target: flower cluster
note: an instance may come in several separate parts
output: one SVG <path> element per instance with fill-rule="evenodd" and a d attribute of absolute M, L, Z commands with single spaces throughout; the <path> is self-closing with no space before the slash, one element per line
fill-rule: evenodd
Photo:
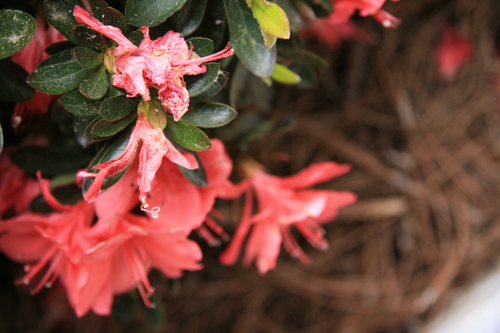
<path fill-rule="evenodd" d="M 369 33 L 355 24 L 350 18 L 357 12 L 362 16 L 372 16 L 385 27 L 390 28 L 394 28 L 399 24 L 399 20 L 381 8 L 386 0 L 332 0 L 333 11 L 327 18 L 316 18 L 311 21 L 308 27 L 304 29 L 301 33 L 303 37 L 313 37 L 326 44 L 332 47 L 338 46 L 342 40 L 349 39 L 358 39 L 366 41 L 370 41 L 371 37 Z"/>

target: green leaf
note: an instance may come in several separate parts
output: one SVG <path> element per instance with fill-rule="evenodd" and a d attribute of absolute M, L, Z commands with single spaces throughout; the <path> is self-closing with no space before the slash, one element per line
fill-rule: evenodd
<path fill-rule="evenodd" d="M 209 99 L 218 93 L 225 86 L 228 81 L 229 75 L 227 72 L 221 70 L 218 72 L 218 76 L 216 82 L 213 84 L 206 90 L 200 94 L 190 99 L 190 104 L 194 104 Z"/>
<path fill-rule="evenodd" d="M 18 166 L 31 176 L 35 176 L 37 171 L 40 170 L 45 178 L 51 178 L 62 173 L 71 172 L 83 168 L 88 162 L 90 158 L 89 153 L 85 151 L 73 140 L 66 138 L 62 138 L 45 146 L 24 146 L 14 151 L 10 154 L 11 160 Z"/>
<path fill-rule="evenodd" d="M 128 0 L 125 6 L 125 15 L 131 25 L 138 27 L 145 26 L 151 27 L 155 26 L 163 22 L 178 10 L 185 4 L 186 0 Z"/>
<path fill-rule="evenodd" d="M 84 137 L 88 139 L 88 140 L 92 142 L 96 142 L 103 141 L 109 139 L 109 137 L 95 135 L 92 131 L 93 127 L 95 123 L 103 119 L 99 117 L 98 117 L 88 122 L 84 130 Z"/>
<path fill-rule="evenodd" d="M 115 96 L 104 100 L 100 107 L 99 113 L 105 120 L 112 121 L 118 120 L 126 116 L 137 109 L 137 106 L 140 100 L 139 98 L 129 98 L 125 96 Z"/>
<path fill-rule="evenodd" d="M 189 93 L 190 97 L 193 97 L 198 95 L 209 89 L 211 85 L 217 81 L 220 65 L 215 63 L 208 63 L 210 64 L 205 64 L 206 68 L 206 72 L 195 76 L 185 76 L 184 78 L 186 82 L 186 87 Z"/>
<path fill-rule="evenodd" d="M 244 1 L 234 0 L 224 0 L 226 14 L 229 22 L 230 40 L 237 56 L 254 75 L 261 77 L 269 77 L 273 71 L 276 58 L 276 48 L 267 49 L 262 36 L 259 25 L 249 8 Z"/>
<path fill-rule="evenodd" d="M 112 140 L 107 141 L 101 149 L 90 163 L 88 168 L 88 172 L 94 173 L 98 173 L 100 171 L 91 169 L 96 165 L 110 161 L 114 159 L 124 152 L 129 140 L 131 132 L 129 131 L 110 139 Z M 126 169 L 119 173 L 113 176 L 105 178 L 100 189 L 104 190 L 110 187 L 115 184 L 121 179 L 128 169 L 129 165 Z M 82 191 L 84 195 L 86 193 L 93 182 L 94 178 L 90 177 L 85 177 L 82 183 Z"/>
<path fill-rule="evenodd" d="M 262 36 L 264 40 L 264 44 L 265 44 L 267 49 L 269 49 L 276 44 L 277 39 L 278 38 L 274 36 L 261 29 Z"/>
<path fill-rule="evenodd" d="M 210 0 L 210 10 L 206 10 L 202 23 L 195 33 L 195 35 L 207 37 L 214 41 L 214 45 L 216 49 L 223 48 L 227 42 L 227 18 L 225 13 L 223 1 L 221 0 Z"/>
<path fill-rule="evenodd" d="M 93 142 L 88 139 L 85 135 L 85 130 L 88 125 L 92 120 L 92 119 L 77 117 L 79 116 L 74 116 L 73 119 L 73 131 L 75 138 L 77 142 L 82 148 L 86 148 L 92 144 Z"/>
<path fill-rule="evenodd" d="M 92 73 L 92 70 L 83 68 L 80 65 L 72 55 L 72 50 L 66 50 L 50 57 L 45 60 L 39 65 L 35 71 L 28 76 L 27 80 L 30 85 L 43 93 L 55 95 L 60 94 L 78 88 L 81 82 Z"/>
<path fill-rule="evenodd" d="M 112 136 L 126 128 L 130 123 L 135 120 L 136 116 L 135 114 L 130 114 L 125 117 L 116 121 L 108 121 L 102 118 L 97 118 L 95 122 L 93 122 L 91 132 L 95 135 L 101 137 L 107 137 Z"/>
<path fill-rule="evenodd" d="M 274 2 L 284 10 L 286 14 L 290 24 L 290 29 L 293 31 L 299 31 L 303 29 L 306 25 L 306 23 L 301 17 L 293 0 L 274 0 Z"/>
<path fill-rule="evenodd" d="M 75 90 L 66 93 L 60 97 L 59 101 L 64 108 L 69 112 L 76 116 L 86 118 L 93 119 L 99 116 L 99 110 L 102 100 L 95 100 L 89 99 L 82 95 L 79 90 Z"/>
<path fill-rule="evenodd" d="M 81 46 L 76 46 L 73 50 L 73 55 L 82 68 L 89 69 L 93 69 L 102 63 L 103 59 L 103 54 L 95 51 L 90 48 Z"/>
<path fill-rule="evenodd" d="M 2 59 L 10 56 L 21 50 L 25 46 L 26 46 L 34 35 L 36 30 L 36 26 L 35 21 L 31 15 L 20 10 L 4 9 L 0 11 L 0 59 Z"/>
<path fill-rule="evenodd" d="M 202 22 L 206 7 L 207 3 L 207 0 L 191 0 L 187 1 L 185 5 L 171 17 L 170 21 L 173 25 L 175 31 L 179 32 L 183 36 L 189 35 L 194 32 Z"/>
<path fill-rule="evenodd" d="M 104 8 L 109 7 L 109 6 L 105 1 L 101 0 L 90 0 L 89 2 L 91 9 L 92 15 L 97 19 L 102 22 L 102 20 L 103 12 Z"/>
<path fill-rule="evenodd" d="M 290 27 L 288 19 L 286 14 L 284 10 L 280 7 L 274 3 L 263 0 L 253 0 L 251 9 L 255 17 L 259 23 L 262 30 L 269 34 L 278 38 L 288 39 L 290 36 Z"/>
<path fill-rule="evenodd" d="M 237 113 L 234 109 L 225 104 L 212 102 L 202 102 L 194 105 L 190 105 L 189 110 L 182 118 L 182 120 L 186 121 L 196 126 L 204 128 L 213 128 L 222 126 L 227 124 L 234 119 Z"/>
<path fill-rule="evenodd" d="M 275 67 L 271 76 L 272 79 L 277 82 L 284 84 L 295 84 L 300 82 L 301 80 L 300 76 L 295 73 L 286 67 L 278 63 L 276 63 Z"/>
<path fill-rule="evenodd" d="M 0 62 L 0 98 L 14 102 L 23 102 L 33 97 L 35 90 L 25 82 L 28 74 L 22 67 L 13 62 L 9 59 L 2 59 Z"/>
<path fill-rule="evenodd" d="M 179 169 L 186 179 L 190 182 L 196 186 L 201 187 L 206 187 L 208 184 L 208 180 L 206 172 L 201 159 L 197 153 L 193 152 L 188 152 L 192 154 L 193 154 L 196 159 L 198 162 L 199 167 L 196 169 L 191 170 L 183 167 L 179 165 L 177 165 Z"/>
<path fill-rule="evenodd" d="M 203 131 L 183 120 L 174 121 L 172 117 L 167 115 L 168 118 L 166 130 L 173 140 L 183 147 L 195 151 L 203 151 L 210 148 L 211 144 L 209 139 Z"/>
<path fill-rule="evenodd" d="M 111 7 L 105 7 L 102 11 L 102 15 L 101 22 L 105 25 L 111 25 L 119 28 L 122 32 L 124 34 L 131 32 L 131 27 L 127 22 L 127 21 L 125 17 L 122 13 L 115 9 Z"/>
<path fill-rule="evenodd" d="M 45 0 L 43 4 L 48 21 L 58 30 L 70 41 L 76 44 L 77 40 L 73 33 L 73 27 L 78 24 L 75 19 L 73 15 L 73 10 L 75 5 L 75 1 L 63 0 Z"/>
<path fill-rule="evenodd" d="M 83 80 L 79 87 L 80 92 L 86 97 L 91 99 L 96 100 L 100 99 L 105 96 L 109 86 L 109 83 L 106 69 L 104 67 L 100 67 L 89 77 Z"/>
<path fill-rule="evenodd" d="M 208 56 L 214 53 L 214 45 L 213 41 L 207 38 L 197 37 L 186 40 L 187 44 L 193 46 L 193 50 L 198 56 L 203 57 Z"/>
<path fill-rule="evenodd" d="M 73 32 L 78 44 L 82 46 L 88 47 L 95 50 L 104 51 L 107 47 L 104 36 L 98 33 L 89 27 L 85 25 L 77 25 L 73 28 Z"/>

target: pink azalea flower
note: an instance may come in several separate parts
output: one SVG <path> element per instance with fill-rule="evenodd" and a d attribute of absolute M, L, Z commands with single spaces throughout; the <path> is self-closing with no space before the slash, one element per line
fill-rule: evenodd
<path fill-rule="evenodd" d="M 453 78 L 458 70 L 466 64 L 473 56 L 473 46 L 471 40 L 467 37 L 459 33 L 455 26 L 447 26 L 444 30 L 439 41 L 436 51 L 435 58 L 437 68 L 439 73 L 443 78 L 448 80 Z"/>
<path fill-rule="evenodd" d="M 45 52 L 46 48 L 54 43 L 60 42 L 67 39 L 51 25 L 41 18 L 36 18 L 36 32 L 34 36 L 26 46 L 20 51 L 11 56 L 12 61 L 16 63 L 25 69 L 29 73 L 35 70 L 37 65 L 43 60 L 50 56 Z M 35 90 L 35 95 L 28 101 L 17 103 L 12 118 L 12 123 L 15 128 L 19 126 L 27 110 L 34 114 L 42 114 L 47 112 L 50 106 L 57 98 L 58 96 L 48 95 Z"/>
<path fill-rule="evenodd" d="M 38 184 L 36 180 L 26 175 L 23 170 L 22 170 L 11 162 L 9 154 L 12 150 L 11 148 L 4 148 L 0 156 L 0 173 L 2 176 L 0 183 L 0 216 L 4 218 L 6 217 L 3 215 L 16 215 L 26 210 L 31 202 L 40 192 Z"/>
<path fill-rule="evenodd" d="M 200 58 L 190 49 L 184 39 L 177 33 L 170 31 L 166 35 L 155 40 L 150 40 L 148 27 L 142 27 L 141 30 L 144 34 L 144 38 L 138 47 L 128 40 L 117 27 L 104 25 L 79 6 L 75 6 L 73 13 L 77 22 L 87 25 L 94 30 L 115 41 L 118 45 L 114 51 L 115 60 L 114 64 L 118 72 L 113 77 L 113 85 L 125 89 L 128 93 L 127 97 L 133 97 L 140 94 L 145 101 L 151 100 L 149 88 L 154 87 L 159 89 L 158 96 L 164 106 L 173 116 L 175 120 L 179 120 L 188 109 L 189 103 L 189 95 L 183 77 L 185 75 L 197 75 L 205 72 L 206 68 L 201 63 L 217 60 L 229 56 L 234 53 L 229 44 L 224 50 L 206 57 Z"/>
<path fill-rule="evenodd" d="M 357 10 L 361 16 L 372 16 L 385 27 L 389 27 L 393 28 L 399 25 L 399 20 L 385 11 L 381 9 L 386 0 L 332 0 L 333 2 L 334 12 L 330 15 L 333 15 L 337 21 L 347 21 Z M 392 0 L 397 1 L 399 0 Z"/>
<path fill-rule="evenodd" d="M 327 242 L 323 237 L 324 232 L 320 224 L 328 222 L 335 218 L 339 208 L 352 204 L 357 199 L 354 193 L 344 191 L 340 192 L 328 190 L 309 190 L 305 188 L 341 175 L 349 171 L 351 166 L 327 162 L 313 164 L 296 175 L 282 178 L 270 175 L 264 172 L 261 166 L 252 161 L 243 165 L 244 171 L 250 182 L 250 188 L 247 190 L 242 219 L 230 244 L 220 258 L 222 264 L 231 265 L 236 262 L 246 236 L 250 234 L 246 247 L 243 261 L 243 265 L 250 265 L 254 260 L 261 275 L 275 268 L 280 249 L 281 242 L 289 254 L 298 258 L 304 263 L 308 262 L 307 257 L 294 239 L 289 229 L 292 225 L 301 232 L 311 245 L 317 248 L 324 249 L 328 246 Z M 258 203 L 258 212 L 252 216 L 254 195 Z"/>
<path fill-rule="evenodd" d="M 143 204 L 143 208 L 147 209 L 146 197 L 151 188 L 151 184 L 157 171 L 162 163 L 164 157 L 177 164 L 189 169 L 193 169 L 198 168 L 198 164 L 194 157 L 190 154 L 183 154 L 177 150 L 165 136 L 161 128 L 157 128 L 152 126 L 144 112 L 138 111 L 138 119 L 124 151 L 117 157 L 110 161 L 96 165 L 92 168 L 100 171 L 97 173 L 92 173 L 83 171 L 78 173 L 78 177 L 93 177 L 94 179 L 92 184 L 84 196 L 85 200 L 92 202 L 96 200 L 101 190 L 102 183 L 106 177 L 115 175 L 126 169 L 133 161 L 135 157 L 137 149 L 140 149 L 139 158 L 139 167 L 137 173 L 137 182 L 139 186 L 139 199 Z"/>

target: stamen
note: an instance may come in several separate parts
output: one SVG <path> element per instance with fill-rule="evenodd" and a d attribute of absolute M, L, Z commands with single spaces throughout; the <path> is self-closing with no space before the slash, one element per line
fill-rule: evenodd
<path fill-rule="evenodd" d="M 203 225 L 202 225 L 197 228 L 193 230 L 211 247 L 216 247 L 220 246 L 221 242 L 212 235 L 207 228 Z"/>
<path fill-rule="evenodd" d="M 137 282 L 137 288 L 146 307 L 150 308 L 154 308 L 155 304 L 150 301 L 149 297 L 154 294 L 155 290 L 151 285 L 145 270 L 145 265 L 140 257 L 140 253 L 130 246 L 126 246 L 124 250 L 129 270 L 133 279 L 133 280 Z"/>
<path fill-rule="evenodd" d="M 204 222 L 205 226 L 223 240 L 227 242 L 228 240 L 229 242 L 230 237 L 224 230 L 221 226 L 217 224 L 214 220 L 207 216 Z"/>
<path fill-rule="evenodd" d="M 58 250 L 57 247 L 53 246 L 48 250 L 36 264 L 32 266 L 30 265 L 26 265 L 25 264 L 24 269 L 27 274 L 23 277 L 15 281 L 16 284 L 23 284 L 28 285 L 30 282 L 40 271 L 50 260 L 56 254 Z"/>
<path fill-rule="evenodd" d="M 317 249 L 324 251 L 329 249 L 328 241 L 322 237 L 322 228 L 315 228 L 313 224 L 315 221 L 311 221 L 307 224 L 304 222 L 298 223 L 294 223 L 294 225 L 303 235 L 310 244 Z M 310 230 L 314 228 L 317 230 Z"/>
<path fill-rule="evenodd" d="M 140 207 L 142 211 L 150 213 L 151 217 L 155 219 L 159 217 L 160 207 L 156 206 L 149 210 L 149 208 L 148 210 L 149 204 L 147 203 L 145 198 L 142 198 L 141 201 L 141 207 Z"/>
<path fill-rule="evenodd" d="M 218 52 L 205 57 L 198 58 L 181 61 L 172 62 L 172 66 L 186 65 L 193 64 L 199 64 L 212 61 L 221 59 L 230 56 L 234 54 L 234 50 L 232 48 L 231 43 L 228 43 L 224 49 Z"/>
<path fill-rule="evenodd" d="M 285 249 L 289 254 L 291 257 L 296 258 L 301 262 L 307 265 L 310 261 L 294 238 L 289 229 L 287 226 L 280 226 L 280 230 L 283 238 L 283 244 L 285 248 Z"/>

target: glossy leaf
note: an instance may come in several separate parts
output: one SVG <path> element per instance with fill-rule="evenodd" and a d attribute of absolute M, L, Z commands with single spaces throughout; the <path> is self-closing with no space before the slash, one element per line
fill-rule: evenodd
<path fill-rule="evenodd" d="M 198 56 L 203 57 L 208 56 L 214 53 L 214 45 L 213 41 L 207 38 L 197 37 L 196 38 L 192 38 L 187 40 L 188 45 L 192 45 L 193 46 L 193 50 Z"/>
<path fill-rule="evenodd" d="M 118 120 L 126 116 L 137 109 L 137 105 L 139 102 L 139 98 L 129 98 L 125 96 L 117 96 L 106 99 L 101 105 L 99 112 L 100 114 L 105 120 L 112 121 Z"/>
<path fill-rule="evenodd" d="M 126 128 L 134 119 L 135 121 L 136 115 L 134 114 L 130 114 L 123 118 L 116 121 L 108 121 L 102 118 L 99 118 L 93 123 L 91 131 L 94 135 L 102 137 L 108 137 L 114 135 L 119 132 Z"/>
<path fill-rule="evenodd" d="M 219 70 L 217 79 L 215 83 L 213 84 L 206 90 L 200 94 L 190 99 L 190 104 L 194 104 L 202 101 L 207 100 L 214 96 L 225 86 L 228 81 L 229 76 L 227 72 L 220 70 Z"/>
<path fill-rule="evenodd" d="M 235 110 L 227 105 L 221 103 L 209 102 L 203 102 L 197 104 L 191 105 L 188 112 L 182 117 L 182 120 L 186 121 L 196 126 L 204 128 L 213 128 L 222 126 L 227 124 L 234 119 L 237 114 Z"/>
<path fill-rule="evenodd" d="M 106 7 L 102 9 L 102 13 L 101 22 L 106 25 L 111 25 L 117 27 L 125 34 L 129 33 L 131 30 L 130 24 L 129 26 L 125 17 L 122 13 L 115 9 L 111 7 Z"/>
<path fill-rule="evenodd" d="M 61 96 L 59 100 L 60 104 L 69 112 L 76 116 L 80 117 L 93 119 L 99 116 L 99 110 L 102 100 L 95 100 L 89 99 L 82 95 L 79 90 L 73 90 L 75 91 L 68 92 Z"/>
<path fill-rule="evenodd" d="M 86 69 L 92 69 L 96 67 L 102 63 L 103 59 L 103 54 L 95 51 L 90 48 L 81 46 L 76 46 L 73 50 L 73 55 L 74 57 L 80 65 L 82 67 Z"/>
<path fill-rule="evenodd" d="M 230 40 L 237 56 L 254 75 L 261 77 L 269 77 L 273 70 L 276 59 L 276 48 L 267 49 L 262 36 L 259 25 L 249 8 L 244 1 L 224 0 L 226 14 L 229 22 Z"/>
<path fill-rule="evenodd" d="M 25 82 L 28 74 L 22 67 L 13 62 L 9 59 L 2 59 L 0 62 L 0 98 L 14 102 L 23 102 L 33 97 L 35 90 Z"/>
<path fill-rule="evenodd" d="M 101 99 L 106 93 L 109 87 L 109 83 L 106 69 L 104 67 L 100 67 L 89 77 L 83 80 L 79 87 L 80 92 L 86 97 L 95 100 Z"/>
<path fill-rule="evenodd" d="M 63 0 L 45 0 L 43 4 L 48 21 L 58 30 L 70 41 L 76 44 L 77 40 L 73 33 L 73 28 L 78 24 L 75 19 L 73 15 L 73 9 L 76 4 L 80 4 L 79 1 Z"/>
<path fill-rule="evenodd" d="M 290 27 L 288 19 L 286 14 L 284 10 L 276 4 L 265 0 L 252 0 L 252 4 L 251 8 L 253 13 L 255 17 L 259 23 L 262 30 L 269 34 L 278 38 L 282 38 L 287 39 L 290 37 Z"/>
<path fill-rule="evenodd" d="M 190 0 L 178 11 L 173 15 L 169 21 L 173 24 L 174 30 L 180 33 L 181 35 L 186 36 L 194 32 L 202 22 L 206 7 L 207 3 L 207 0 Z"/>
<path fill-rule="evenodd" d="M 85 25 L 77 25 L 73 28 L 73 32 L 78 44 L 82 46 L 88 47 L 95 50 L 104 51 L 107 47 L 104 36 L 98 33 L 89 27 Z"/>
<path fill-rule="evenodd" d="M 114 159 L 120 155 L 125 149 L 128 143 L 130 135 L 130 132 L 127 132 L 119 135 L 105 143 L 101 149 L 90 163 L 88 168 L 88 172 L 97 173 L 99 170 L 93 170 L 92 167 L 98 164 L 110 161 Z M 101 188 L 104 190 L 110 187 L 118 182 L 123 176 L 128 169 L 128 166 L 125 170 L 113 176 L 105 178 L 102 184 Z M 85 177 L 82 183 L 82 191 L 84 195 L 86 193 L 93 182 L 94 178 L 90 177 Z"/>
<path fill-rule="evenodd" d="M 125 15 L 129 23 L 137 27 L 146 26 L 150 27 L 155 26 L 163 22 L 178 10 L 185 4 L 186 0 L 128 0 L 125 6 Z"/>
<path fill-rule="evenodd" d="M 201 159 L 196 152 L 190 152 L 189 153 L 193 154 L 197 161 L 199 166 L 197 169 L 191 170 L 178 165 L 178 167 L 181 172 L 187 180 L 196 186 L 201 187 L 206 187 L 208 184 L 208 180 L 206 172 Z"/>
<path fill-rule="evenodd" d="M 110 6 L 103 0 L 90 0 L 88 1 L 89 3 L 91 8 L 92 16 L 96 18 L 102 22 L 102 19 L 104 7 L 105 8 Z"/>
<path fill-rule="evenodd" d="M 77 142 L 82 148 L 86 148 L 94 142 L 90 140 L 85 136 L 85 130 L 88 125 L 92 120 L 92 119 L 78 117 L 74 115 L 73 120 L 73 131 L 75 138 Z"/>
<path fill-rule="evenodd" d="M 211 144 L 209 139 L 203 131 L 183 120 L 176 121 L 175 122 L 171 116 L 167 116 L 168 118 L 166 130 L 173 140 L 183 147 L 195 151 L 203 151 L 210 148 Z"/>
<path fill-rule="evenodd" d="M 71 53 L 71 50 L 60 52 L 63 53 L 70 51 L 69 57 L 64 60 L 60 59 L 60 54 L 56 54 L 42 62 L 33 73 L 28 76 L 27 80 L 30 85 L 41 92 L 54 95 L 63 93 L 77 88 L 83 80 L 91 74 L 92 70 L 81 67 Z M 51 58 L 62 60 L 60 62 L 52 64 L 52 63 Z M 49 66 L 44 64 L 51 63 Z"/>
<path fill-rule="evenodd" d="M 93 133 L 92 130 L 95 123 L 101 120 L 102 120 L 101 116 L 96 118 L 87 123 L 87 125 L 84 130 L 84 135 L 88 140 L 92 142 L 96 142 L 103 141 L 109 139 L 109 137 L 105 136 L 99 136 Z"/>
<path fill-rule="evenodd" d="M 214 45 L 216 49 L 223 48 L 227 42 L 226 36 L 228 24 L 223 2 L 223 0 L 210 0 L 209 7 L 210 10 L 206 10 L 203 20 L 199 28 L 195 31 L 194 35 L 207 37 L 214 41 Z"/>
<path fill-rule="evenodd" d="M 206 68 L 206 72 L 195 76 L 186 76 L 184 77 L 190 97 L 196 96 L 206 91 L 213 84 L 217 81 L 220 65 L 213 63 L 208 63 L 210 64 L 205 64 Z"/>
<path fill-rule="evenodd" d="M 295 73 L 286 67 L 278 63 L 276 63 L 275 67 L 271 76 L 272 79 L 277 82 L 284 84 L 295 84 L 300 82 L 301 80 L 300 76 Z"/>
<path fill-rule="evenodd" d="M 28 43 L 34 35 L 36 30 L 36 26 L 35 21 L 31 15 L 20 10 L 8 9 L 0 10 L 0 59 L 8 57 L 19 51 L 28 44 Z"/>

